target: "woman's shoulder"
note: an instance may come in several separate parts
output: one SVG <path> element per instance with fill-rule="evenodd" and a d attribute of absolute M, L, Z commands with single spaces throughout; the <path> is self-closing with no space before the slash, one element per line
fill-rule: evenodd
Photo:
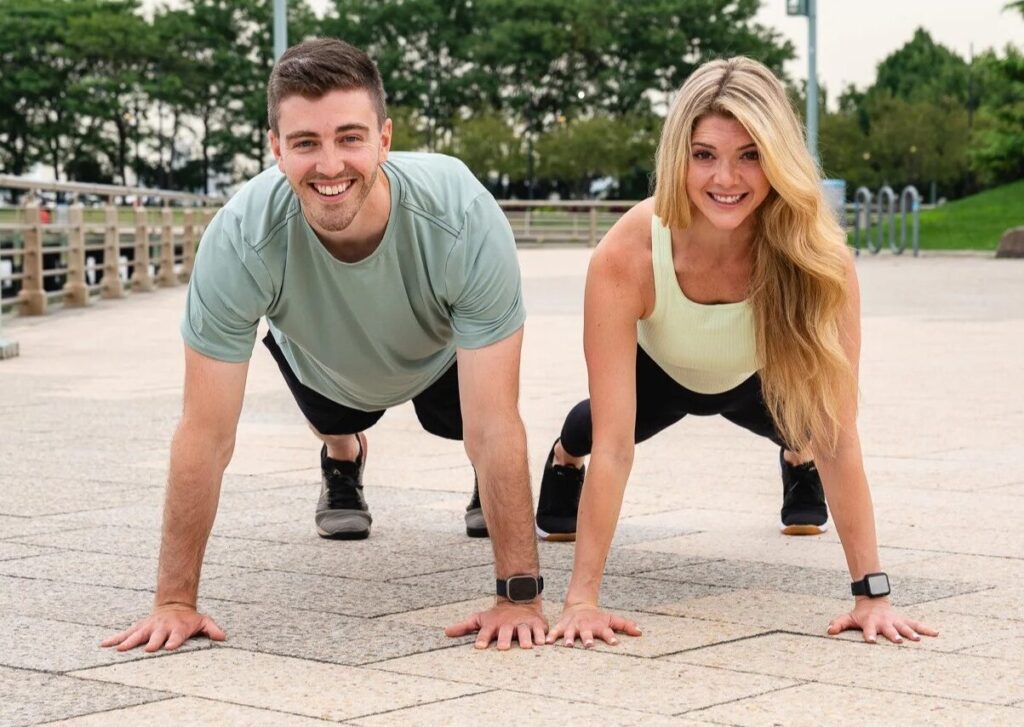
<path fill-rule="evenodd" d="M 611 272 L 642 280 L 646 271 L 650 271 L 651 261 L 651 222 L 654 211 L 654 198 L 648 198 L 633 206 L 620 217 L 604 236 L 595 251 L 594 262 Z"/>

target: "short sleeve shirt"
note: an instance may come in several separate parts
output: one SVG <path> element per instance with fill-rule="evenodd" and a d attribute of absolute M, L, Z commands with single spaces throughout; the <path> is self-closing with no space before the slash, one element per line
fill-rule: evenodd
<path fill-rule="evenodd" d="M 391 212 L 384 236 L 374 253 L 355 263 L 340 262 L 327 251 L 306 220 L 286 178 L 275 166 L 249 181 L 214 217 L 204 234 L 197 253 L 180 330 L 187 345 L 210 358 L 239 363 L 251 357 L 259 321 L 263 317 L 299 381 L 336 402 L 368 412 L 407 402 L 439 378 L 454 361 L 456 347 L 481 348 L 509 337 L 524 324 L 525 312 L 514 238 L 506 218 L 493 198 L 460 161 L 443 155 L 393 152 L 382 167 L 391 185 Z"/>

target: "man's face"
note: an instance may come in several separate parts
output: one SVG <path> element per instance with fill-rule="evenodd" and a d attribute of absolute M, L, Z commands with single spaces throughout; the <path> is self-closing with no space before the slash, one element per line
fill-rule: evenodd
<path fill-rule="evenodd" d="M 386 161 L 391 141 L 391 123 L 390 118 L 381 126 L 368 93 L 362 89 L 332 91 L 317 99 L 294 95 L 284 98 L 279 105 L 278 132 L 269 131 L 271 147 L 279 167 L 300 199 L 305 217 L 318 233 L 333 233 L 345 230 L 355 219 L 376 181 L 380 164 Z"/>

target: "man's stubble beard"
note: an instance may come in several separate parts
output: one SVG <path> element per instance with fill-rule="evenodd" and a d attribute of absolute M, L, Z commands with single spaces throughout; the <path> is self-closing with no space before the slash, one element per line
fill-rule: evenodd
<path fill-rule="evenodd" d="M 358 199 L 352 200 L 333 210 L 329 207 L 325 209 L 321 207 L 321 213 L 316 221 L 317 227 L 327 232 L 341 232 L 349 227 L 365 203 L 376 182 L 380 167 L 376 165 L 371 176 L 366 184 L 362 186 L 361 193 Z"/>

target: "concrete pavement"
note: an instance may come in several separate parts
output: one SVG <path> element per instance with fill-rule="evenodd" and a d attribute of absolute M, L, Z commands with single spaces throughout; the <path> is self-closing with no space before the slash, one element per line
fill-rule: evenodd
<path fill-rule="evenodd" d="M 851 604 L 842 550 L 834 531 L 818 538 L 785 538 L 776 531 L 781 492 L 774 447 L 718 418 L 685 420 L 639 448 L 603 590 L 604 603 L 639 620 L 646 635 L 589 651 L 549 647 L 501 654 L 444 637 L 440 628 L 485 605 L 493 588 L 490 545 L 463 535 L 462 517 L 473 479 L 460 445 L 424 434 L 408 404 L 391 411 L 371 432 L 365 492 L 375 519 L 372 537 L 364 542 L 323 542 L 313 531 L 318 449 L 268 354 L 258 349 L 251 365 L 245 408 L 203 574 L 200 604 L 229 634 L 223 645 L 196 639 L 174 654 L 113 653 L 98 641 L 146 614 L 152 599 L 169 440 L 180 408 L 182 361 L 177 325 L 185 289 L 164 290 L 4 325 L 21 345 L 21 356 L 0 364 L 0 725 L 350 724 L 738 724 L 1021 724 L 1024 716 L 1024 261 L 961 256 L 883 257 L 860 259 L 864 322 L 860 429 L 876 506 L 883 567 L 892 575 L 895 604 L 941 630 L 940 638 L 903 646 L 863 644 L 858 634 L 825 637 L 826 624 Z M 580 321 L 586 249 L 521 251 L 529 318 L 523 361 L 522 402 L 535 478 L 568 408 L 587 394 Z M 572 545 L 544 543 L 540 553 L 552 619 L 568 582 Z"/>

